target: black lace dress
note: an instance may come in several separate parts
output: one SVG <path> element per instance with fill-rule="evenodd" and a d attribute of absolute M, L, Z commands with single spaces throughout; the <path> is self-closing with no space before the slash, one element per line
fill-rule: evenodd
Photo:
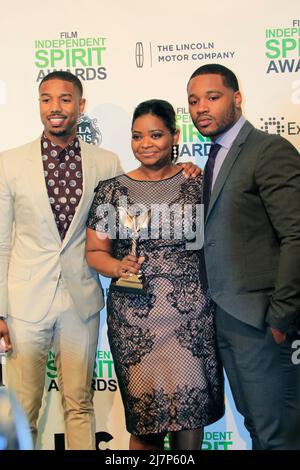
<path fill-rule="evenodd" d="M 136 181 L 124 175 L 99 183 L 87 224 L 93 230 L 114 232 L 113 224 L 107 222 L 107 215 L 112 206 L 117 207 L 125 201 L 128 206 L 139 203 L 153 210 L 159 206 L 161 213 L 151 219 L 151 234 L 139 232 L 138 250 L 145 258 L 143 270 L 147 295 L 127 294 L 110 289 L 107 304 L 108 335 L 125 411 L 127 430 L 133 435 L 195 429 L 218 420 L 224 413 L 223 381 L 222 370 L 217 356 L 214 325 L 214 308 L 208 293 L 200 283 L 200 250 L 191 249 L 191 235 L 186 227 L 195 230 L 196 213 L 195 208 L 199 203 L 202 182 L 201 177 L 186 180 L 181 172 L 172 177 L 159 181 Z M 130 252 L 131 239 L 118 238 L 120 231 L 118 211 L 116 211 L 116 233 L 111 233 L 113 239 L 113 256 L 120 259 Z M 183 221 L 183 236 L 179 237 L 178 226 L 179 220 Z M 173 216 L 167 217 L 166 208 L 172 209 Z M 184 207 L 186 218 L 182 215 Z"/>

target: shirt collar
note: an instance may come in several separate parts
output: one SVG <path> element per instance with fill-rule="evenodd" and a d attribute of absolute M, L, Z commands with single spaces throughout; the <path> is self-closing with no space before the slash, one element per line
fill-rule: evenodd
<path fill-rule="evenodd" d="M 46 136 L 44 132 L 43 133 L 41 138 L 41 142 L 42 148 L 45 148 L 44 144 L 48 144 L 46 146 L 49 149 L 54 149 L 56 150 L 58 155 L 60 155 L 64 150 L 67 154 L 71 150 L 77 151 L 80 149 L 80 145 L 78 137 L 76 136 L 73 141 L 64 148 L 56 144 L 55 144 Z"/>

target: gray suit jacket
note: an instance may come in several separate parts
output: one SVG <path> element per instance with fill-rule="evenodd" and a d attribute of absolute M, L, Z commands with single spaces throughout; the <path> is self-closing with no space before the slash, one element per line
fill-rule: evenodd
<path fill-rule="evenodd" d="M 85 225 L 89 209 L 94 197 L 94 189 L 100 180 L 108 179 L 123 172 L 117 156 L 111 152 L 81 142 L 81 150 L 83 174 L 83 194 L 65 238 L 61 241 L 50 205 L 45 182 L 41 152 L 41 142 L 40 138 L 23 146 L 3 153 L 0 157 L 0 315 L 9 314 L 14 317 L 32 322 L 40 321 L 47 313 L 53 299 L 59 277 L 62 276 L 68 288 L 79 315 L 83 318 L 87 318 L 97 312 L 103 305 L 103 298 L 97 273 L 88 267 L 85 257 Z"/>
<path fill-rule="evenodd" d="M 299 153 L 288 141 L 278 135 L 269 135 L 256 129 L 246 121 L 229 151 L 220 170 L 213 189 L 205 223 L 205 258 L 209 285 L 213 299 L 224 310 L 238 319 L 257 328 L 265 328 L 266 322 L 285 332 L 293 332 L 299 326 L 300 308 L 300 164 Z"/>

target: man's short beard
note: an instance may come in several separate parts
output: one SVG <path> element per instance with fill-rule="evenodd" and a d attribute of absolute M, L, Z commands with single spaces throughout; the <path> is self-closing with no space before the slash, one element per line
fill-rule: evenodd
<path fill-rule="evenodd" d="M 213 131 L 203 134 L 206 137 L 215 137 L 220 135 L 224 133 L 230 129 L 236 122 L 237 121 L 233 121 L 223 126 L 218 128 L 217 130 Z"/>
<path fill-rule="evenodd" d="M 60 137 L 61 136 L 66 136 L 71 134 L 71 132 L 66 129 L 64 130 L 58 130 L 56 131 L 52 129 L 50 130 L 49 131 L 49 132 L 51 135 Z"/>
<path fill-rule="evenodd" d="M 222 125 L 217 129 L 213 131 L 209 131 L 208 129 L 208 132 L 198 131 L 205 137 L 216 137 L 224 133 L 230 129 L 237 121 L 239 117 L 239 115 L 236 108 L 232 102 L 232 106 L 227 115 L 223 121 L 223 125 Z"/>

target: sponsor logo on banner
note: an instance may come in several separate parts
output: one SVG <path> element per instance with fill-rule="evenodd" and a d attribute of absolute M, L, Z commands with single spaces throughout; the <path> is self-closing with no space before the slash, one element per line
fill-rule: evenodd
<path fill-rule="evenodd" d="M 78 124 L 77 135 L 83 140 L 87 143 L 95 145 L 100 146 L 102 141 L 102 137 L 101 132 L 98 126 L 97 119 L 95 118 L 91 119 L 87 114 L 83 113 L 80 117 Z"/>
<path fill-rule="evenodd" d="M 285 118 L 281 116 L 281 117 L 272 116 L 267 118 L 260 118 L 261 124 L 260 129 L 267 133 L 274 134 L 282 135 L 287 134 L 290 136 L 295 136 L 300 134 L 300 125 L 295 121 L 291 121 L 285 122 Z"/>
<path fill-rule="evenodd" d="M 156 44 L 140 41 L 136 42 L 135 49 L 135 59 L 137 68 L 141 68 L 146 64 L 151 67 L 155 64 L 180 62 L 185 63 L 188 61 L 216 61 L 220 60 L 233 59 L 236 54 L 236 50 L 223 50 L 216 46 L 214 42 L 204 42 L 195 40 L 194 42 L 176 43 L 166 43 Z"/>
<path fill-rule="evenodd" d="M 34 43 L 34 63 L 38 71 L 36 81 L 39 82 L 49 73 L 58 70 L 70 71 L 83 81 L 88 80 L 103 80 L 107 78 L 107 70 L 105 66 L 105 62 L 107 55 L 107 38 L 101 37 L 81 37 L 76 30 L 71 32 L 61 32 L 58 38 L 50 39 L 37 39 Z"/>
<path fill-rule="evenodd" d="M 204 450 L 231 450 L 233 445 L 233 432 L 231 431 L 225 431 L 223 432 L 205 432 L 204 434 L 204 438 L 203 440 L 201 449 Z"/>
<path fill-rule="evenodd" d="M 189 160 L 194 157 L 198 166 L 203 167 L 208 155 L 211 144 L 211 139 L 207 137 L 202 136 L 196 128 L 193 123 L 188 110 L 183 107 L 181 108 L 176 108 L 177 121 L 177 125 L 180 130 L 181 140 L 179 147 L 179 159 L 185 160 Z"/>
<path fill-rule="evenodd" d="M 99 351 L 98 349 L 96 356 L 94 368 L 94 372 L 92 381 L 91 385 L 94 391 L 104 391 L 115 392 L 117 389 L 117 381 L 115 377 L 115 372 L 113 359 L 110 351 Z M 48 392 L 50 392 L 53 390 L 59 391 L 59 388 L 57 380 L 57 369 L 55 365 L 55 355 L 51 350 L 48 357 L 46 374 L 49 384 L 46 385 Z"/>
<path fill-rule="evenodd" d="M 203 440 L 201 448 L 203 450 L 232 450 L 233 442 L 233 431 L 216 432 L 212 432 L 206 431 L 204 433 Z M 166 450 L 169 450 L 170 448 L 168 436 L 167 435 L 164 441 L 164 446 Z"/>
<path fill-rule="evenodd" d="M 135 55 L 136 61 L 136 65 L 138 68 L 142 68 L 144 64 L 144 56 L 143 43 L 141 42 L 137 42 L 136 44 Z"/>
<path fill-rule="evenodd" d="M 266 49 L 265 54 L 268 60 L 270 59 L 267 65 L 267 73 L 275 73 L 279 74 L 284 73 L 295 73 L 300 71 L 300 19 L 293 19 L 289 25 L 284 25 L 280 27 L 268 28 L 265 31 L 265 36 L 266 40 L 265 45 Z"/>
<path fill-rule="evenodd" d="M 110 351 L 100 351 L 98 350 L 96 355 L 94 371 L 94 377 L 92 382 L 92 386 L 95 391 L 106 391 L 115 392 L 117 389 L 117 381 L 115 375 L 114 362 Z"/>

